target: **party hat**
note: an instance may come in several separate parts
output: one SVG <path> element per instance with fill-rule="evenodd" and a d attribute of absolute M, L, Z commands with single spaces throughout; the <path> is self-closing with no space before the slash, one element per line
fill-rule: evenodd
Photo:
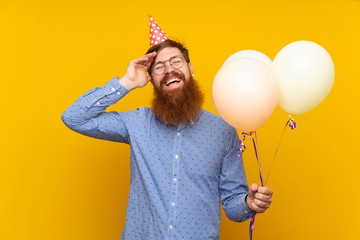
<path fill-rule="evenodd" d="M 155 45 L 168 39 L 167 35 L 164 32 L 158 25 L 154 19 L 150 16 L 149 15 L 150 25 L 150 45 L 151 47 Z"/>

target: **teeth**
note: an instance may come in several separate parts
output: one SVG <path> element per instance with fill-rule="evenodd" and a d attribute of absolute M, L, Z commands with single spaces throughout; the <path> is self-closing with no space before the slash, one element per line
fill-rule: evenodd
<path fill-rule="evenodd" d="M 166 81 L 166 86 L 167 86 L 172 83 L 175 82 L 180 82 L 180 80 L 178 79 L 173 79 L 169 80 L 167 83 Z"/>

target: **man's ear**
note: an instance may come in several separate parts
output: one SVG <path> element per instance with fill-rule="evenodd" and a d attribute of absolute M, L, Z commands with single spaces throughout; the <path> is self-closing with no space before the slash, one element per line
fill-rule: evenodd
<path fill-rule="evenodd" d="M 154 87 L 154 85 L 153 80 L 151 76 L 152 75 L 149 75 L 147 76 L 148 82 L 149 80 L 152 86 L 153 89 Z"/>
<path fill-rule="evenodd" d="M 149 82 L 150 80 L 151 84 L 153 84 L 153 80 L 150 74 L 149 76 L 148 74 L 147 78 Z"/>
<path fill-rule="evenodd" d="M 188 63 L 191 75 L 192 73 L 193 75 L 193 67 L 191 63 Z"/>

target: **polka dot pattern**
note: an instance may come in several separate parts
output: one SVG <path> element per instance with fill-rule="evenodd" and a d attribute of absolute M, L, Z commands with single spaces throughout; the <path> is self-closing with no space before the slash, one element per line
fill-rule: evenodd
<path fill-rule="evenodd" d="M 149 18 L 150 24 L 149 22 L 150 28 L 150 46 L 153 46 L 168 39 L 167 35 L 164 32 L 158 25 L 154 19 L 150 16 Z"/>
<path fill-rule="evenodd" d="M 194 239 L 219 239 L 219 233 L 221 213 L 220 208 L 222 204 L 226 214 L 233 221 L 243 221 L 248 219 L 251 213 L 244 200 L 248 189 L 242 159 L 238 157 L 238 136 L 235 130 L 219 117 L 203 110 L 198 118 L 190 125 L 181 125 L 177 127 L 170 125 L 164 125 L 160 120 L 156 119 L 149 108 L 140 108 L 136 110 L 121 112 L 104 112 L 106 108 L 119 100 L 127 94 L 127 90 L 120 85 L 117 77 L 101 88 L 96 88 L 86 93 L 64 112 L 63 117 L 65 124 L 75 131 L 92 137 L 127 143 L 131 148 L 130 163 L 131 173 L 130 188 L 127 207 L 126 222 L 121 239 L 125 240 Z"/>

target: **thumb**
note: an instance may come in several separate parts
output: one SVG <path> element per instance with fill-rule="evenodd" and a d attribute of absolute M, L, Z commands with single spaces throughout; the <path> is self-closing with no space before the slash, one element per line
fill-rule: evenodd
<path fill-rule="evenodd" d="M 250 186 L 249 190 L 248 197 L 253 199 L 255 195 L 255 193 L 256 193 L 258 189 L 258 185 L 255 183 L 254 183 Z"/>

